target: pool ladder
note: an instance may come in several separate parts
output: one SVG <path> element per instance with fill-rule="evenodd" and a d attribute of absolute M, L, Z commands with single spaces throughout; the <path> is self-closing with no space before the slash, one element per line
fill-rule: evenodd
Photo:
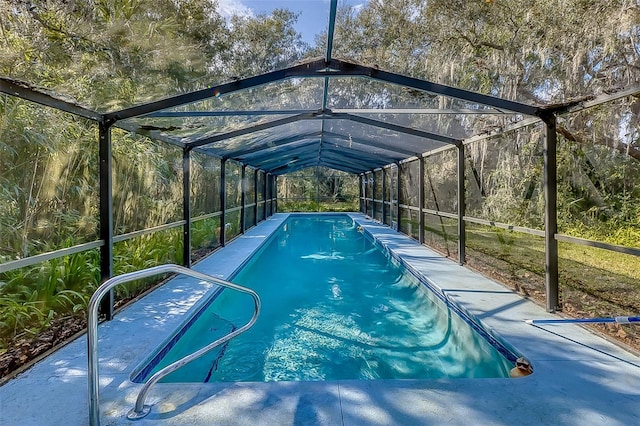
<path fill-rule="evenodd" d="M 226 281 L 174 264 L 168 264 L 124 274 L 108 279 L 95 291 L 90 300 L 88 310 L 87 338 L 88 342 L 88 374 L 89 416 L 90 426 L 100 426 L 99 389 L 98 353 L 97 343 L 98 307 L 103 297 L 115 286 L 132 281 L 166 273 L 174 273 L 188 276 L 205 281 L 210 282 L 251 295 L 254 300 L 254 312 L 252 318 L 243 326 L 200 349 L 165 367 L 154 374 L 143 386 L 138 395 L 135 406 L 127 415 L 127 419 L 134 420 L 143 418 L 150 412 L 151 406 L 145 404 L 146 398 L 152 386 L 167 375 L 249 329 L 253 326 L 260 311 L 260 300 L 258 295 L 251 289 Z"/>

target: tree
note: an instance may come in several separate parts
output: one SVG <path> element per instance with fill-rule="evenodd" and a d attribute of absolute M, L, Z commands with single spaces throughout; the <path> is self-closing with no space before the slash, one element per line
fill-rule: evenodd
<path fill-rule="evenodd" d="M 270 16 L 262 14 L 255 17 L 233 16 L 230 23 L 230 43 L 229 50 L 225 56 L 223 74 L 228 78 L 238 79 L 260 74 L 288 66 L 300 58 L 306 47 L 303 43 L 300 34 L 296 32 L 293 26 L 297 19 L 297 15 L 285 9 L 275 9 Z"/>

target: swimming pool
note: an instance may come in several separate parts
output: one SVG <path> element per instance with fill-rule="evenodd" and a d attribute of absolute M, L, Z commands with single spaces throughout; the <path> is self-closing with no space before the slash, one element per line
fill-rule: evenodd
<path fill-rule="evenodd" d="M 263 308 L 257 323 L 252 329 L 223 346 L 166 377 L 165 382 L 255 381 L 371 379 L 421 379 L 467 377 L 507 377 L 516 355 L 472 320 L 461 315 L 378 245 L 347 215 L 291 215 L 231 280 L 249 287 L 260 293 Z M 140 382 L 164 366 L 235 329 L 236 325 L 246 322 L 252 312 L 252 300 L 227 291 L 217 291 L 195 309 L 194 313 L 178 332 L 133 374 L 133 381 Z"/>

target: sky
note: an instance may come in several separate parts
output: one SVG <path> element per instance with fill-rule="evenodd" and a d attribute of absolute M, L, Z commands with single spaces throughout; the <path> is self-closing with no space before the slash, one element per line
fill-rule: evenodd
<path fill-rule="evenodd" d="M 327 28 L 328 24 L 330 4 L 330 0 L 218 0 L 220 12 L 226 19 L 234 14 L 244 16 L 255 16 L 261 14 L 270 14 L 273 9 L 280 8 L 284 8 L 300 14 L 295 29 L 301 33 L 303 41 L 313 45 L 314 41 L 314 36 Z M 351 6 L 360 7 L 368 0 L 338 0 L 338 6 Z"/>

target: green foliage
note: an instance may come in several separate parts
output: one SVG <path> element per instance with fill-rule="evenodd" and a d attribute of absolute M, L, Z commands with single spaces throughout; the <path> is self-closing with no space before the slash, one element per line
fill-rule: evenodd
<path fill-rule="evenodd" d="M 36 254 L 58 247 L 64 247 L 69 238 L 81 242 L 90 241 L 96 239 L 97 221 L 97 196 L 94 189 L 97 185 L 97 150 L 92 140 L 96 137 L 94 128 L 86 121 L 48 108 L 40 107 L 18 99 L 0 96 L 0 256 L 19 258 Z M 53 123 L 44 127 L 42 123 Z"/>
<path fill-rule="evenodd" d="M 192 216 L 196 217 L 221 210 L 220 205 L 220 159 L 195 152 L 191 152 L 191 208 Z M 249 176 L 252 178 L 253 174 L 249 172 Z M 253 183 L 253 178 L 247 180 Z"/>
<path fill-rule="evenodd" d="M 146 138 L 114 130 L 112 137 L 113 143 L 113 187 L 114 229 L 120 234 L 149 228 L 180 220 L 182 216 L 182 153 L 179 149 L 154 142 Z"/>
<path fill-rule="evenodd" d="M 82 103 L 102 109 L 114 109 L 207 84 L 210 80 L 214 56 L 227 49 L 228 30 L 212 2 L 199 0 L 175 2 L 170 0 L 151 1 L 147 0 L 126 1 L 102 0 L 95 2 L 38 1 L 24 3 L 3 0 L 0 5 L 3 11 L 3 49 L 7 54 L 0 63 L 0 69 L 3 74 L 40 83 L 64 93 L 72 93 Z"/>
<path fill-rule="evenodd" d="M 559 101 L 609 88 L 625 85 L 638 80 L 638 70 L 627 64 L 638 62 L 637 42 L 640 16 L 637 3 L 621 0 L 603 2 L 591 1 L 586 2 L 542 0 L 523 2 L 516 0 L 485 1 L 443 0 L 387 0 L 366 2 L 361 8 L 341 8 L 338 14 L 334 55 L 348 58 L 437 82 L 508 98 L 531 102 Z M 324 46 L 319 45 L 314 54 L 320 55 Z"/>
<path fill-rule="evenodd" d="M 25 301 L 18 300 L 12 295 L 9 297 L 0 297 L 0 349 L 5 348 L 7 344 L 21 334 L 29 334 L 33 335 L 50 324 L 50 322 L 54 315 L 54 311 L 50 310 L 46 312 L 39 308 L 37 302 Z"/>
<path fill-rule="evenodd" d="M 572 235 L 601 240 L 613 243 L 638 247 L 637 232 L 640 226 L 640 162 L 630 156 L 620 152 L 606 129 L 615 125 L 611 121 L 611 110 L 619 109 L 624 116 L 629 105 L 613 103 L 570 118 L 573 124 L 584 123 L 593 133 L 593 137 L 599 137 L 607 143 L 600 145 L 588 144 L 578 137 L 573 140 L 562 138 L 558 149 L 559 197 L 559 225 L 562 230 Z M 626 144 L 626 149 L 633 148 Z M 582 129 L 583 134 L 588 129 Z M 614 143 L 613 147 L 606 146 Z"/>
<path fill-rule="evenodd" d="M 319 203 L 315 201 L 278 201 L 278 211 L 283 212 L 353 212 L 358 211 L 358 203 L 356 198 L 350 202 L 321 202 Z"/>
<path fill-rule="evenodd" d="M 211 0 L 97 0 L 86 2 L 54 0 L 21 1 L 0 0 L 0 74 L 73 97 L 80 103 L 105 112 L 290 65 L 303 56 L 324 56 L 324 40 L 309 48 L 294 29 L 297 13 L 284 10 L 254 17 L 234 17 L 227 23 Z M 359 9 L 341 8 L 335 30 L 334 57 L 343 57 L 437 82 L 536 104 L 551 103 L 625 87 L 638 81 L 640 18 L 637 2 L 550 1 L 385 0 L 365 2 Z M 98 193 L 97 128 L 86 120 L 0 94 L 0 262 L 6 262 L 98 239 Z M 599 108 L 561 117 L 558 159 L 560 233 L 640 248 L 640 99 L 629 97 Z M 541 128 L 527 128 L 467 147 L 467 214 L 510 224 L 542 228 L 543 212 Z M 113 130 L 114 229 L 119 235 L 182 219 L 182 151 L 120 130 Z M 0 345 L 24 333 L 34 334 L 55 318 L 85 311 L 88 296 L 99 282 L 98 250 L 90 250 L 0 275 Z M 357 211 L 358 183 L 354 176 L 322 168 L 312 168 L 278 178 L 279 211 Z M 330 84 L 356 107 L 478 107 L 378 83 L 335 79 Z M 152 233 L 116 244 L 114 265 L 116 275 L 167 262 L 182 263 L 181 229 Z M 540 274 L 539 250 L 530 256 L 532 241 L 507 231 L 470 228 L 469 248 L 506 264 L 515 277 L 520 271 Z M 453 212 L 457 209 L 456 155 L 451 151 L 426 159 L 425 200 L 429 209 Z M 220 161 L 192 152 L 192 214 L 203 215 L 220 210 Z M 445 116 L 416 118 L 410 125 L 468 134 L 504 126 L 518 117 L 476 115 L 459 122 Z M 317 86 L 289 81 L 261 89 L 271 103 L 283 108 L 307 105 Z M 196 250 L 213 248 L 219 243 L 219 217 L 194 222 L 191 239 Z M 417 163 L 402 165 L 400 201 L 416 206 Z M 240 206 L 241 167 L 228 160 L 226 174 L 227 207 Z M 428 234 L 448 251 L 455 237 L 455 223 L 441 218 L 428 224 Z M 267 103 L 253 90 L 210 101 L 231 110 L 240 105 Z M 118 298 L 133 297 L 152 284 L 151 280 L 117 289 Z M 227 239 L 239 234 L 239 212 L 225 217 Z M 196 120 L 178 130 L 188 137 L 203 124 Z M 247 169 L 246 184 L 251 192 L 256 171 Z M 413 218 L 404 222 L 415 233 L 417 221 Z M 397 187 L 394 178 L 388 178 L 387 191 Z M 144 118 L 132 120 L 133 125 L 144 125 Z M 258 189 L 266 177 L 258 172 Z M 377 185 L 375 198 L 380 198 L 382 187 Z"/>
<path fill-rule="evenodd" d="M 0 0 L 3 13 L 0 25 L 0 74 L 76 98 L 71 100 L 104 112 L 200 88 L 246 73 L 255 74 L 261 66 L 276 67 L 300 56 L 300 37 L 293 29 L 296 15 L 285 11 L 254 18 L 235 18 L 232 29 L 219 14 L 216 3 L 208 0 L 158 0 L 69 2 L 55 0 L 24 2 Z M 98 194 L 97 127 L 82 119 L 5 95 L 0 95 L 0 261 L 4 262 L 96 240 L 98 228 Z M 48 326 L 54 318 L 83 313 L 90 294 L 99 282 L 99 257 L 96 249 L 0 274 L 0 348 L 22 334 L 34 334 Z M 118 235 L 182 219 L 181 151 L 115 129 L 112 133 L 114 198 L 114 229 Z M 168 262 L 182 263 L 182 232 L 174 228 L 115 244 L 114 271 L 118 274 Z M 218 210 L 219 195 L 212 183 L 219 175 L 209 159 L 203 162 L 202 180 L 194 172 L 197 194 L 209 193 L 200 207 L 201 215 Z M 217 241 L 216 230 L 219 220 L 212 219 L 193 225 L 196 247 L 209 247 Z M 152 284 L 152 280 L 117 289 L 117 297 L 132 297 Z M 237 204 L 239 179 L 233 170 L 229 175 Z M 227 231 L 233 235 L 238 233 L 239 219 Z"/>
<path fill-rule="evenodd" d="M 35 335 L 41 330 L 48 327 L 53 319 L 71 315 L 85 315 L 90 296 L 97 287 L 100 281 L 99 250 L 90 250 L 40 263 L 30 267 L 14 270 L 0 275 L 0 348 L 4 348 L 12 340 L 23 335 Z M 172 229 L 138 237 L 114 245 L 114 274 L 116 275 L 166 263 L 182 263 L 182 234 L 180 230 Z M 116 300 L 134 297 L 157 282 L 161 278 L 154 277 L 116 287 Z"/>
<path fill-rule="evenodd" d="M 215 217 L 211 218 L 205 219 L 192 222 L 191 229 L 191 240 L 193 250 L 204 249 L 213 249 L 219 245 L 220 221 L 219 217 Z"/>
<path fill-rule="evenodd" d="M 640 224 L 635 225 L 633 224 L 614 226 L 607 222 L 603 222 L 596 225 L 589 226 L 582 223 L 575 224 L 573 227 L 567 227 L 564 231 L 567 235 L 604 242 L 611 244 L 629 247 L 640 247 Z"/>
<path fill-rule="evenodd" d="M 358 177 L 342 172 L 322 167 L 314 167 L 302 170 L 294 174 L 281 176 L 278 180 L 278 211 L 358 211 Z"/>
<path fill-rule="evenodd" d="M 229 66 L 226 72 L 227 76 L 237 78 L 242 78 L 267 72 L 287 66 L 301 57 L 304 47 L 301 40 L 301 36 L 292 28 L 297 19 L 297 14 L 284 9 L 275 9 L 271 15 L 260 14 L 254 18 L 238 16 L 231 17 L 231 25 L 234 29 L 230 39 L 231 43 L 228 53 L 235 59 L 229 62 Z"/>
<path fill-rule="evenodd" d="M 226 242 L 234 238 L 240 234 L 240 211 L 236 211 L 234 212 L 230 212 L 226 214 L 225 219 L 225 224 L 224 229 Z"/>
<path fill-rule="evenodd" d="M 239 163 L 232 161 L 227 161 L 225 173 L 226 185 L 225 191 L 226 199 L 226 207 L 229 209 L 240 206 L 241 202 L 242 183 L 241 176 L 241 166 Z"/>
<path fill-rule="evenodd" d="M 183 258 L 182 248 L 183 244 L 181 228 L 155 232 L 114 244 L 114 275 L 118 275 L 168 263 L 183 264 Z M 139 294 L 158 281 L 159 277 L 151 277 L 122 285 L 115 288 L 116 299 L 128 299 Z"/>
<path fill-rule="evenodd" d="M 22 333 L 33 334 L 48 326 L 55 317 L 85 313 L 90 296 L 99 283 L 99 254 L 97 250 L 90 250 L 40 263 L 30 267 L 14 270 L 0 275 L 0 347 L 5 347 L 7 343 Z"/>

